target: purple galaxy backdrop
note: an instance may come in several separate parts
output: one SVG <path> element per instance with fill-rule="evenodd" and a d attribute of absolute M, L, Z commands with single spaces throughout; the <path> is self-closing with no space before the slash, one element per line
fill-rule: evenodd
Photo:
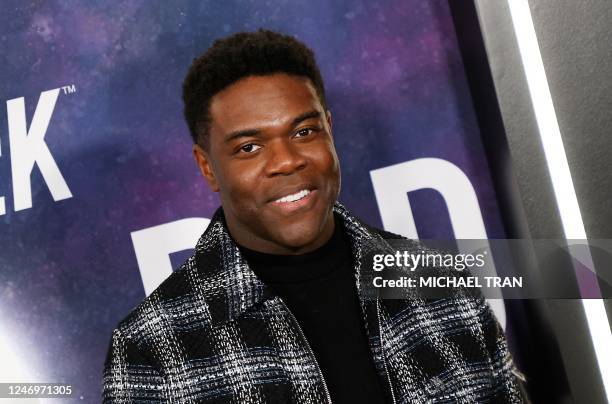
<path fill-rule="evenodd" d="M 0 337 L 33 381 L 64 382 L 74 385 L 76 400 L 100 401 L 102 367 L 113 327 L 145 296 L 129 232 L 189 217 L 210 217 L 220 201 L 203 182 L 192 158 L 190 138 L 182 116 L 181 84 L 190 63 L 219 36 L 264 27 L 295 35 L 314 49 L 322 71 L 334 122 L 334 135 L 342 169 L 341 202 L 371 225 L 382 226 L 369 174 L 371 170 L 422 157 L 437 157 L 454 163 L 465 172 L 476 190 L 489 238 L 505 237 L 471 101 L 450 13 L 446 3 L 408 0 L 372 1 L 230 1 L 223 2 L 201 1 L 148 2 L 4 1 L 0 7 L 0 94 L 4 106 L 9 99 L 25 97 L 28 125 L 42 91 L 74 84 L 75 94 L 60 93 L 45 140 L 74 197 L 54 202 L 37 166 L 32 173 L 32 208 L 14 211 L 11 180 L 11 161 L 6 108 L 0 114 L 0 195 L 5 197 L 6 213 L 0 217 Z M 420 235 L 425 238 L 448 236 L 451 231 L 446 207 L 436 191 L 416 191 L 411 200 Z M 0 359 L 0 368 L 9 373 L 8 364 Z"/>

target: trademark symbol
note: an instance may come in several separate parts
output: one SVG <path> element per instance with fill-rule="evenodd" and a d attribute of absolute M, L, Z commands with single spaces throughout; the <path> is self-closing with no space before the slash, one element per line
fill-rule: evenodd
<path fill-rule="evenodd" d="M 66 94 L 71 94 L 76 92 L 76 88 L 74 84 L 70 85 L 61 87 L 65 95 Z"/>

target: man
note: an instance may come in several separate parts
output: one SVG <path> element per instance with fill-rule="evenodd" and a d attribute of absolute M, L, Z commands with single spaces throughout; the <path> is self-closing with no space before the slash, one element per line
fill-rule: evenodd
<path fill-rule="evenodd" d="M 320 403 L 485 402 L 521 402 L 521 395 L 503 333 L 483 299 L 453 299 L 430 301 L 415 299 L 389 301 L 367 298 L 358 281 L 367 270 L 360 265 L 365 244 L 384 244 L 384 238 L 394 235 L 367 226 L 336 201 L 340 190 L 340 168 L 332 137 L 332 117 L 326 103 L 323 83 L 311 50 L 293 38 L 262 29 L 253 33 L 240 33 L 218 41 L 192 65 L 184 84 L 185 115 L 193 138 L 195 159 L 210 188 L 220 195 L 221 205 L 196 247 L 194 255 L 144 300 L 114 331 L 104 371 L 104 402 L 156 401 L 238 403 Z"/>

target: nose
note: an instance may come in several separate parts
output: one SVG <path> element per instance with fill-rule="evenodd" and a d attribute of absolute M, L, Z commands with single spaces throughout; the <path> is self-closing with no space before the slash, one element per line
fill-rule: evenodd
<path fill-rule="evenodd" d="M 291 139 L 277 139 L 276 141 L 272 142 L 268 145 L 268 158 L 266 166 L 266 172 L 268 176 L 283 175 L 289 175 L 304 168 L 306 165 L 307 160 L 304 155 L 300 153 L 299 146 L 292 143 Z"/>

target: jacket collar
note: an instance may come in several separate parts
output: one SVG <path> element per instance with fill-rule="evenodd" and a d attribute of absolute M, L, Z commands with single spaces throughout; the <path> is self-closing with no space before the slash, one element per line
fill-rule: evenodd
<path fill-rule="evenodd" d="M 195 265 L 190 268 L 198 281 L 197 292 L 210 308 L 211 319 L 213 323 L 229 321 L 237 318 L 252 307 L 264 301 L 276 297 L 271 289 L 257 277 L 244 258 L 236 244 L 230 236 L 221 206 L 214 214 L 208 227 L 197 243 L 194 258 Z M 350 213 L 342 204 L 336 202 L 332 210 L 340 216 L 345 231 L 350 241 L 356 279 L 361 298 L 359 283 L 362 272 L 361 263 L 364 252 L 364 247 L 372 242 L 378 243 L 383 239 Z"/>

